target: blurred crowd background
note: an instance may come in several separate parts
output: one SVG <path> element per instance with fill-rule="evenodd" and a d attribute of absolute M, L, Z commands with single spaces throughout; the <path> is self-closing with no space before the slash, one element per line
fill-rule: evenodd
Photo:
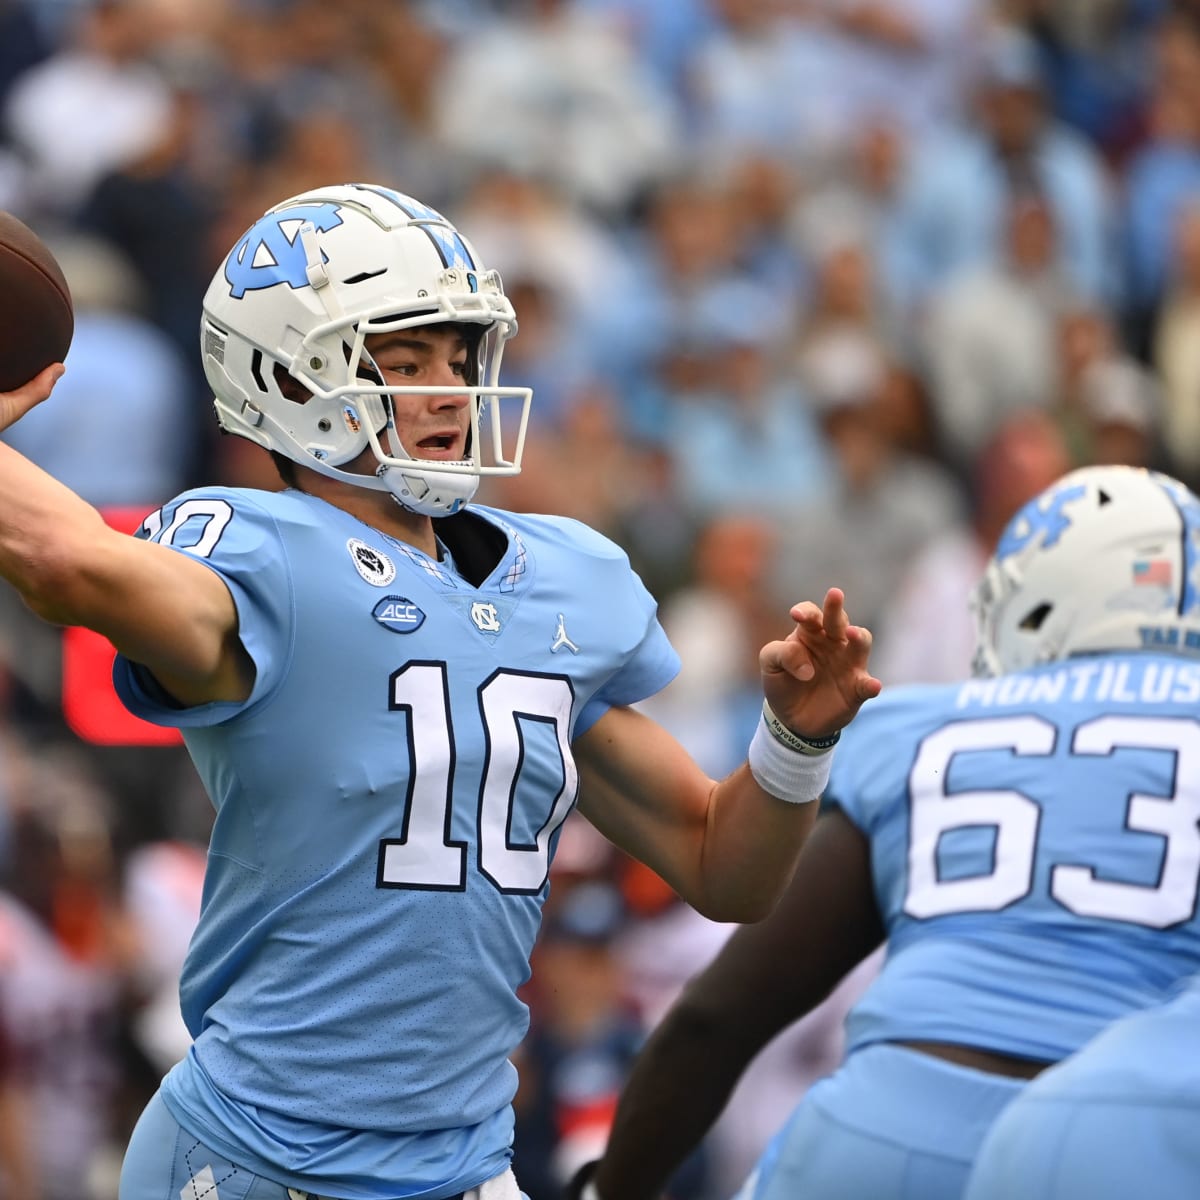
<path fill-rule="evenodd" d="M 224 253 L 264 207 L 316 184 L 356 180 L 387 183 L 446 212 L 504 278 L 521 320 L 502 382 L 533 385 L 535 400 L 524 473 L 485 485 L 481 500 L 580 517 L 622 542 L 652 591 L 685 664 L 680 680 L 648 706 L 718 776 L 740 762 L 758 711 L 757 646 L 786 630 L 789 604 L 843 586 L 852 618 L 877 632 L 874 668 L 887 684 L 965 676 L 973 639 L 965 598 L 1000 528 L 1016 506 L 1072 464 L 1121 462 L 1159 466 L 1200 485 L 1200 2 L 1175 0 L 93 0 L 0 0 L 0 205 L 32 225 L 58 254 L 76 298 L 76 336 L 55 398 L 4 437 L 120 521 L 200 482 L 279 486 L 263 452 L 217 432 L 199 365 L 200 297 Z M 133 1120 L 165 1069 L 186 1050 L 173 989 L 199 903 L 209 809 L 177 740 L 96 736 L 74 649 L 5 591 L 0 600 L 0 1194 L 10 1200 L 114 1200 L 116 1164 Z M 648 1025 L 729 932 L 686 911 L 663 885 L 572 818 L 565 826 L 529 994 L 533 1025 L 522 1051 L 516 1169 L 532 1200 L 552 1200 L 566 1175 L 601 1144 L 621 1078 Z M 841 1013 L 871 974 L 869 962 L 815 1015 L 764 1053 L 713 1136 L 677 1180 L 676 1200 L 722 1200 L 806 1085 L 837 1062 Z"/>

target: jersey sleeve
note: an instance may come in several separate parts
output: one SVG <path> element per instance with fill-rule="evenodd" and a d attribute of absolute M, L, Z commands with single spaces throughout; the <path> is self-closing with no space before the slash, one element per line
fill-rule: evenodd
<path fill-rule="evenodd" d="M 185 493 L 151 515 L 136 534 L 192 556 L 219 575 L 231 593 L 237 612 L 239 638 L 255 666 L 255 679 L 250 696 L 241 702 L 219 702 L 183 708 L 166 695 L 147 670 L 118 653 L 113 670 L 114 685 L 123 703 L 133 714 L 155 724 L 183 727 L 216 725 L 255 705 L 271 694 L 285 675 L 291 656 L 294 632 L 294 613 L 292 576 L 277 520 L 268 507 L 270 492 L 259 497 L 234 489 L 209 488 Z"/>
<path fill-rule="evenodd" d="M 824 802 L 838 808 L 865 834 L 870 836 L 875 817 L 875 794 L 878 790 L 870 782 L 878 778 L 881 769 L 880 756 L 888 754 L 888 741 L 883 735 L 877 708 L 865 707 L 845 729 L 835 752 Z"/>
<path fill-rule="evenodd" d="M 946 705 L 945 694 L 958 685 L 907 684 L 888 688 L 882 695 L 868 702 L 845 729 L 832 762 L 830 781 L 825 793 L 826 801 L 840 808 L 867 837 L 879 837 L 883 829 L 897 823 L 897 814 L 908 811 L 903 799 L 908 796 L 908 775 L 920 746 L 923 724 Z"/>
<path fill-rule="evenodd" d="M 576 736 L 586 731 L 611 707 L 630 705 L 654 695 L 674 679 L 682 664 L 658 619 L 656 601 L 629 563 L 623 551 L 613 560 L 614 586 L 606 591 L 611 600 L 608 615 L 611 627 L 632 630 L 631 645 L 619 666 L 584 706 L 576 726 Z"/>
<path fill-rule="evenodd" d="M 576 736 L 590 728 L 610 707 L 633 704 L 655 694 L 673 680 L 680 668 L 680 660 L 656 617 L 652 615 L 641 642 L 622 667 L 584 707 L 576 727 Z"/>

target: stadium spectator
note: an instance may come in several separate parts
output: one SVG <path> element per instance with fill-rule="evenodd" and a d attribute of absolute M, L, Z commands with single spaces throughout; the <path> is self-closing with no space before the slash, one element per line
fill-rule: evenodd
<path fill-rule="evenodd" d="M 944 465 L 912 452 L 895 441 L 887 411 L 896 364 L 887 358 L 877 342 L 860 334 L 832 333 L 812 343 L 802 359 L 802 380 L 830 456 L 834 474 L 832 486 L 814 497 L 802 520 L 782 519 L 778 554 L 772 576 L 772 595 L 778 596 L 829 571 L 851 573 L 858 605 L 878 623 L 892 603 L 901 572 L 933 535 L 959 519 L 965 504 L 956 480 Z"/>
<path fill-rule="evenodd" d="M 1134 352 L 1145 354 L 1156 313 L 1169 282 L 1174 255 L 1174 240 L 1182 212 L 1200 190 L 1200 15 L 1181 8 L 1167 17 L 1157 31 L 1150 73 L 1151 98 L 1147 136 L 1132 155 L 1122 174 L 1121 211 L 1126 283 L 1124 302 Z"/>
<path fill-rule="evenodd" d="M 1089 463 L 1157 467 L 1161 456 L 1159 432 L 1162 406 L 1161 389 L 1155 376 L 1140 362 L 1127 355 L 1122 354 L 1091 364 L 1080 381 L 1084 435 L 1087 447 L 1086 459 Z"/>
<path fill-rule="evenodd" d="M 848 96 L 852 130 L 884 115 L 898 123 L 906 138 L 918 138 L 931 128 L 955 118 L 965 104 L 971 66 L 987 13 L 987 0 L 837 0 L 814 8 L 816 21 L 827 24 L 836 58 L 833 70 L 843 92 Z"/>
<path fill-rule="evenodd" d="M 176 838 L 142 842 L 127 854 L 123 875 L 124 910 L 141 948 L 137 968 L 136 985 L 143 1002 L 131 1016 L 131 1036 L 158 1080 L 187 1053 L 191 1040 L 179 1009 L 179 982 L 188 947 L 200 915 L 206 848 L 195 840 Z"/>
<path fill-rule="evenodd" d="M 949 279 L 929 304 L 921 329 L 923 353 L 929 369 L 934 412 L 942 447 L 952 462 L 965 471 L 999 427 L 1021 409 L 1054 407 L 1058 397 L 1057 323 L 1062 313 L 1074 307 L 1074 297 L 1064 271 L 1055 214 L 1045 196 L 1015 190 L 1007 200 L 1003 251 L 999 259 L 974 265 Z"/>
<path fill-rule="evenodd" d="M 271 449 L 287 491 L 196 488 L 148 515 L 137 539 L 110 530 L 87 503 L 10 447 L 0 447 L 0 572 L 44 619 L 96 629 L 117 645 L 116 687 L 131 712 L 181 730 L 216 809 L 199 924 L 183 970 L 181 1007 L 193 1043 L 139 1119 L 121 1169 L 124 1200 L 159 1200 L 166 1190 L 215 1191 L 232 1176 L 278 1200 L 286 1193 L 512 1200 L 520 1194 L 510 1168 L 515 1074 L 509 1059 L 527 1029 L 521 998 L 558 831 L 573 806 L 711 918 L 760 919 L 786 886 L 842 728 L 881 686 L 867 671 L 870 633 L 849 623 L 840 589 L 790 609 L 792 630 L 759 650 L 765 706 L 744 767 L 713 781 L 666 731 L 630 706 L 663 687 L 679 668 L 649 595 L 615 544 L 570 520 L 469 507 L 482 475 L 519 471 L 520 450 L 487 415 L 506 401 L 527 414 L 530 392 L 497 384 L 504 347 L 517 321 L 499 280 L 441 214 L 388 187 L 345 183 L 290 197 L 263 215 L 228 252 L 205 296 L 200 346 L 222 428 Z M 1 400 L 6 424 L 47 398 L 62 372 L 56 364 Z"/>
<path fill-rule="evenodd" d="M 787 1200 L 798 1195 L 957 1200 L 988 1126 L 1039 1072 L 1075 1052 L 1113 1020 L 1159 1001 L 1200 965 L 1196 862 L 1200 797 L 1190 763 L 1197 746 L 1193 646 L 1200 635 L 1200 605 L 1195 592 L 1200 499 L 1170 478 L 1131 467 L 1093 467 L 1070 473 L 1026 505 L 1007 527 L 975 593 L 980 631 L 975 678 L 954 685 L 893 688 L 853 725 L 829 786 L 831 805 L 806 845 L 785 902 L 765 921 L 739 930 L 654 1031 L 629 1077 L 603 1158 L 577 1175 L 573 1196 L 650 1200 L 715 1119 L 745 1067 L 772 1037 L 814 1006 L 845 973 L 887 937 L 883 969 L 849 1016 L 847 1062 L 805 1094 L 739 1193 L 739 1200 Z M 1026 1195 L 1011 1186 L 1020 1154 L 1002 1156 L 995 1196 Z M 1135 1157 L 1156 1144 L 1155 1125 L 1138 1117 Z M 1163 1128 L 1188 1144 L 1193 1110 Z"/>
<path fill-rule="evenodd" d="M 516 9 L 454 45 L 437 82 L 438 135 L 443 149 L 468 173 L 499 168 L 520 170 L 550 180 L 588 211 L 619 220 L 671 163 L 671 149 L 679 137 L 681 116 L 675 99 L 609 22 L 564 0 L 538 0 Z"/>
<path fill-rule="evenodd" d="M 632 240 L 629 271 L 615 281 L 618 290 L 606 296 L 607 308 L 617 310 L 590 327 L 604 353 L 594 366 L 602 369 L 620 404 L 623 424 L 639 439 L 662 443 L 674 384 L 657 376 L 675 371 L 677 359 L 696 350 L 693 334 L 711 330 L 713 317 L 727 308 L 726 297 L 735 297 L 731 319 L 744 322 L 749 305 L 760 315 L 760 331 L 765 337 L 782 330 L 792 317 L 792 292 L 779 294 L 751 272 L 749 239 L 756 227 L 744 223 L 729 181 L 703 164 L 687 161 L 646 195 L 644 217 Z M 705 374 L 700 355 L 695 364 L 701 377 Z"/>
<path fill-rule="evenodd" d="M 971 118 L 930 133 L 907 156 L 886 258 L 893 275 L 888 284 L 898 301 L 916 320 L 943 283 L 961 270 L 998 259 L 1011 192 L 1035 190 L 1046 197 L 1054 214 L 1067 281 L 1080 296 L 1093 303 L 1114 304 L 1118 287 L 1113 201 L 1104 165 L 1092 144 L 1046 112 L 1041 67 L 1035 47 L 1024 32 L 1010 26 L 993 31 L 983 49 Z"/>
<path fill-rule="evenodd" d="M 1059 118 L 1085 135 L 1111 163 L 1120 164 L 1145 133 L 1148 80 L 1152 75 L 1153 39 L 1172 0 L 1088 0 L 1084 3 L 1048 3 L 1043 0 L 1026 1 L 1010 7 L 1025 9 L 1025 24 L 1037 42 L 1047 84 L 1048 103 Z"/>
<path fill-rule="evenodd" d="M 726 511 L 757 512 L 783 523 L 796 506 L 827 495 L 837 477 L 829 465 L 827 441 L 801 386 L 785 377 L 776 364 L 787 350 L 778 312 L 767 300 L 768 293 L 744 283 L 711 288 L 670 342 L 670 352 L 697 358 L 696 387 L 684 391 L 666 390 L 662 442 L 673 463 L 673 475 L 683 501 L 702 521 Z"/>
<path fill-rule="evenodd" d="M 970 595 L 1009 520 L 1026 503 L 1073 466 L 1067 444 L 1058 422 L 1041 408 L 1012 414 L 997 430 L 978 455 L 969 476 L 969 504 L 963 518 L 938 531 L 904 569 L 892 603 L 881 618 L 874 655 L 881 677 L 890 685 L 906 683 L 953 683 L 969 674 L 976 641 L 975 623 L 969 608 Z"/>
<path fill-rule="evenodd" d="M 691 77 L 698 141 L 717 155 L 733 147 L 791 149 L 808 169 L 820 170 L 839 156 L 862 125 L 885 113 L 900 124 L 905 136 L 917 136 L 958 110 L 981 0 L 883 0 L 837 0 L 817 5 L 782 5 L 770 0 L 714 0 L 719 22 L 694 50 Z"/>
<path fill-rule="evenodd" d="M 14 759 L 10 742 L 6 786 L 15 793 L 19 807 L 14 821 L 12 853 L 0 878 L 0 1039 L 8 1048 L 8 1070 L 0 1074 L 16 1124 L 0 1136 L 0 1188 L 3 1194 L 45 1200 L 75 1200 L 89 1193 L 92 1178 L 112 1149 L 112 1116 L 121 1098 L 119 1031 L 126 1006 L 134 1001 L 135 945 L 118 897 L 114 849 L 106 823 L 108 801 L 77 757 L 61 748 L 52 760 L 27 750 Z"/>
<path fill-rule="evenodd" d="M 1155 320 L 1151 360 L 1163 384 L 1162 432 L 1168 461 L 1189 481 L 1200 480 L 1200 303 L 1200 189 L 1199 185 L 1190 202 L 1179 214 L 1175 229 L 1174 248 L 1166 293 Z"/>
<path fill-rule="evenodd" d="M 827 157 L 848 125 L 845 100 L 837 84 L 825 29 L 808 26 L 806 17 L 770 0 L 711 0 L 717 19 L 694 48 L 687 75 L 695 141 L 704 155 L 723 159 L 731 150 L 780 151 L 786 148 L 801 157 L 806 167 Z"/>
<path fill-rule="evenodd" d="M 711 516 L 696 532 L 693 543 L 690 579 L 666 600 L 660 610 L 662 624 L 681 657 L 681 671 L 662 691 L 642 703 L 641 708 L 672 732 L 709 773 L 720 778 L 737 765 L 743 745 L 760 717 L 752 650 L 772 626 L 774 607 L 769 598 L 769 580 L 778 540 L 777 523 L 759 512 L 730 510 Z"/>
<path fill-rule="evenodd" d="M 75 6 L 69 19 L 69 33 L 63 45 L 17 78 L 9 88 L 2 114 L 3 125 L 21 159 L 23 170 L 10 202 L 23 212 L 72 221 L 94 185 L 105 173 L 142 156 L 165 136 L 171 120 L 172 90 L 152 60 L 156 29 L 149 9 L 135 0 L 106 0 L 100 3 Z"/>
<path fill-rule="evenodd" d="M 8 0 L 0 9 L 0 107 L 1 109 L 14 82 L 52 53 L 53 45 L 34 4 L 29 0 Z"/>
<path fill-rule="evenodd" d="M 794 234 L 802 249 L 808 274 L 807 301 L 800 311 L 796 340 L 796 352 L 802 357 L 809 345 L 829 335 L 860 334 L 873 338 L 898 355 L 906 349 L 907 331 L 890 305 L 881 280 L 879 214 L 857 186 L 836 186 L 819 190 L 806 201 L 795 215 Z"/>
<path fill-rule="evenodd" d="M 680 99 L 685 109 L 689 98 L 689 74 L 692 56 L 700 39 L 711 30 L 716 17 L 708 0 L 661 0 L 653 5 L 647 5 L 640 0 L 574 0 L 574 8 L 604 17 L 629 44 L 665 89 Z"/>
<path fill-rule="evenodd" d="M 518 1156 L 514 1168 L 530 1200 L 554 1200 L 581 1164 L 597 1156 L 606 1141 L 621 1087 L 644 1036 L 642 1021 L 626 995 L 625 974 L 613 945 L 628 917 L 621 892 L 613 881 L 595 878 L 572 881 L 555 880 L 555 897 L 548 903 L 533 958 L 530 1005 L 535 1017 L 519 1054 L 524 1115 L 513 1143 Z"/>
<path fill-rule="evenodd" d="M 40 1200 L 41 1189 L 31 1160 L 33 1141 L 29 1128 L 30 1124 L 28 1099 L 17 1078 L 14 1052 L 8 1031 L 0 1024 L 0 1180 L 6 1192 L 33 1200 Z"/>

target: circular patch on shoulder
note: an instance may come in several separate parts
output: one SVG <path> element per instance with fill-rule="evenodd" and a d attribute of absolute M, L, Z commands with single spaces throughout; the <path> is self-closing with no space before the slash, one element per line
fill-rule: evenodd
<path fill-rule="evenodd" d="M 359 539 L 352 538 L 347 541 L 347 547 L 358 574 L 368 583 L 377 587 L 387 587 L 396 577 L 396 567 L 388 556 Z"/>

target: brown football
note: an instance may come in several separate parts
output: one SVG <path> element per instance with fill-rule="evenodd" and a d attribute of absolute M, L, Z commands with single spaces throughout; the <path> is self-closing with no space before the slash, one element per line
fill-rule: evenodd
<path fill-rule="evenodd" d="M 50 364 L 64 359 L 71 343 L 74 327 L 74 310 L 67 280 L 50 250 L 36 233 L 10 213 L 0 211 L 0 391 L 10 391 L 31 379 Z"/>

